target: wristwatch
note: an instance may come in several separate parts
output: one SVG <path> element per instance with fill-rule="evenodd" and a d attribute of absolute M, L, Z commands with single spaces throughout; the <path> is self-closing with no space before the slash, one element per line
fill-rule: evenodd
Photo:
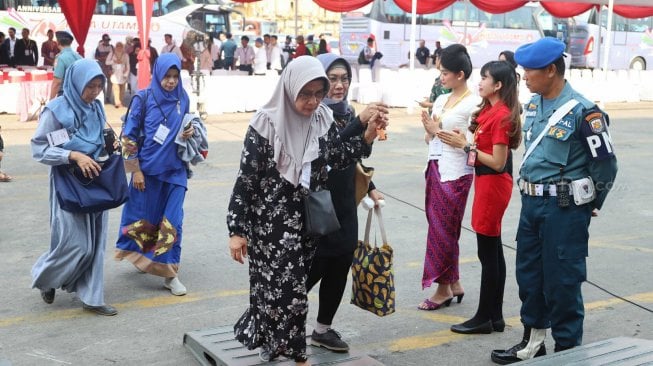
<path fill-rule="evenodd" d="M 469 152 L 474 149 L 473 148 L 472 144 L 468 143 L 463 147 L 463 149 L 465 153 L 469 153 Z"/>

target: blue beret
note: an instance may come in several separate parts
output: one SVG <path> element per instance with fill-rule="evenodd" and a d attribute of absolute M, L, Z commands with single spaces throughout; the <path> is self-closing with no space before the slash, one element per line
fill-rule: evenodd
<path fill-rule="evenodd" d="M 68 32 L 64 31 L 57 31 L 55 34 L 57 39 L 63 40 L 64 39 L 70 40 L 71 41 L 73 40 L 73 36 Z"/>
<path fill-rule="evenodd" d="M 520 46 L 515 52 L 514 58 L 516 62 L 524 68 L 535 69 L 542 69 L 553 63 L 563 55 L 565 48 L 565 44 L 561 41 L 552 37 L 545 37 L 535 42 Z"/>

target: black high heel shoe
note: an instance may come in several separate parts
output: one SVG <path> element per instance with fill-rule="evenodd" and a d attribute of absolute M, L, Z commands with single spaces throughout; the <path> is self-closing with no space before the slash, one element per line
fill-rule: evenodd
<path fill-rule="evenodd" d="M 450 329 L 453 332 L 461 334 L 490 334 L 493 330 L 491 321 L 486 322 L 474 325 L 470 324 L 469 320 L 463 323 L 452 325 Z"/>
<path fill-rule="evenodd" d="M 465 294 L 464 292 L 460 294 L 454 294 L 454 296 L 456 299 L 457 303 L 461 303 L 463 298 Z"/>

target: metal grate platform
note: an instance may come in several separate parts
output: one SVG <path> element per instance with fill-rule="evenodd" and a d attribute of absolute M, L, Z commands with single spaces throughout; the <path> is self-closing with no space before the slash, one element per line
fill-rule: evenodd
<path fill-rule="evenodd" d="M 593 343 L 574 348 L 563 352 L 556 353 L 526 361 L 520 362 L 519 365 L 555 366 L 566 365 L 601 366 L 606 365 L 617 366 L 634 366 L 653 365 L 653 341 L 649 340 L 623 337 L 619 337 Z"/>
<path fill-rule="evenodd" d="M 295 365 L 295 361 L 282 357 L 270 362 L 264 362 L 260 360 L 258 350 L 249 350 L 234 338 L 233 331 L 233 326 L 222 326 L 212 329 L 187 332 L 183 338 L 183 343 L 191 352 L 202 366 L 218 366 L 272 365 Z M 365 366 L 383 366 L 383 364 L 360 352 L 351 349 L 348 353 L 335 353 L 322 348 L 315 347 L 308 345 L 307 350 L 308 357 L 312 365 Z M 310 336 L 307 336 L 307 344 L 310 344 Z"/>

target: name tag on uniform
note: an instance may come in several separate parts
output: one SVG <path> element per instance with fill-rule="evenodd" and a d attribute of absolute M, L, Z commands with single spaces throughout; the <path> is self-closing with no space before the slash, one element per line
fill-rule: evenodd
<path fill-rule="evenodd" d="M 310 188 L 311 167 L 311 162 L 307 162 L 302 165 L 302 168 L 300 180 L 300 184 L 304 187 L 308 189 Z"/>
<path fill-rule="evenodd" d="M 60 129 L 55 131 L 51 132 L 46 135 L 49 145 L 52 147 L 58 146 L 66 143 L 70 141 L 70 139 L 68 133 L 66 129 Z"/>
<path fill-rule="evenodd" d="M 25 56 L 30 56 L 32 52 L 30 51 L 32 50 L 25 50 Z"/>
<path fill-rule="evenodd" d="M 429 154 L 428 156 L 429 160 L 436 160 L 440 158 L 441 158 L 443 151 L 443 144 L 439 138 L 435 137 L 429 143 Z"/>
<path fill-rule="evenodd" d="M 537 113 L 537 111 L 526 111 L 524 115 L 526 117 L 534 117 Z"/>
<path fill-rule="evenodd" d="M 170 129 L 165 126 L 166 125 L 160 124 L 153 138 L 154 141 L 160 144 L 163 144 L 167 137 L 170 132 Z"/>

